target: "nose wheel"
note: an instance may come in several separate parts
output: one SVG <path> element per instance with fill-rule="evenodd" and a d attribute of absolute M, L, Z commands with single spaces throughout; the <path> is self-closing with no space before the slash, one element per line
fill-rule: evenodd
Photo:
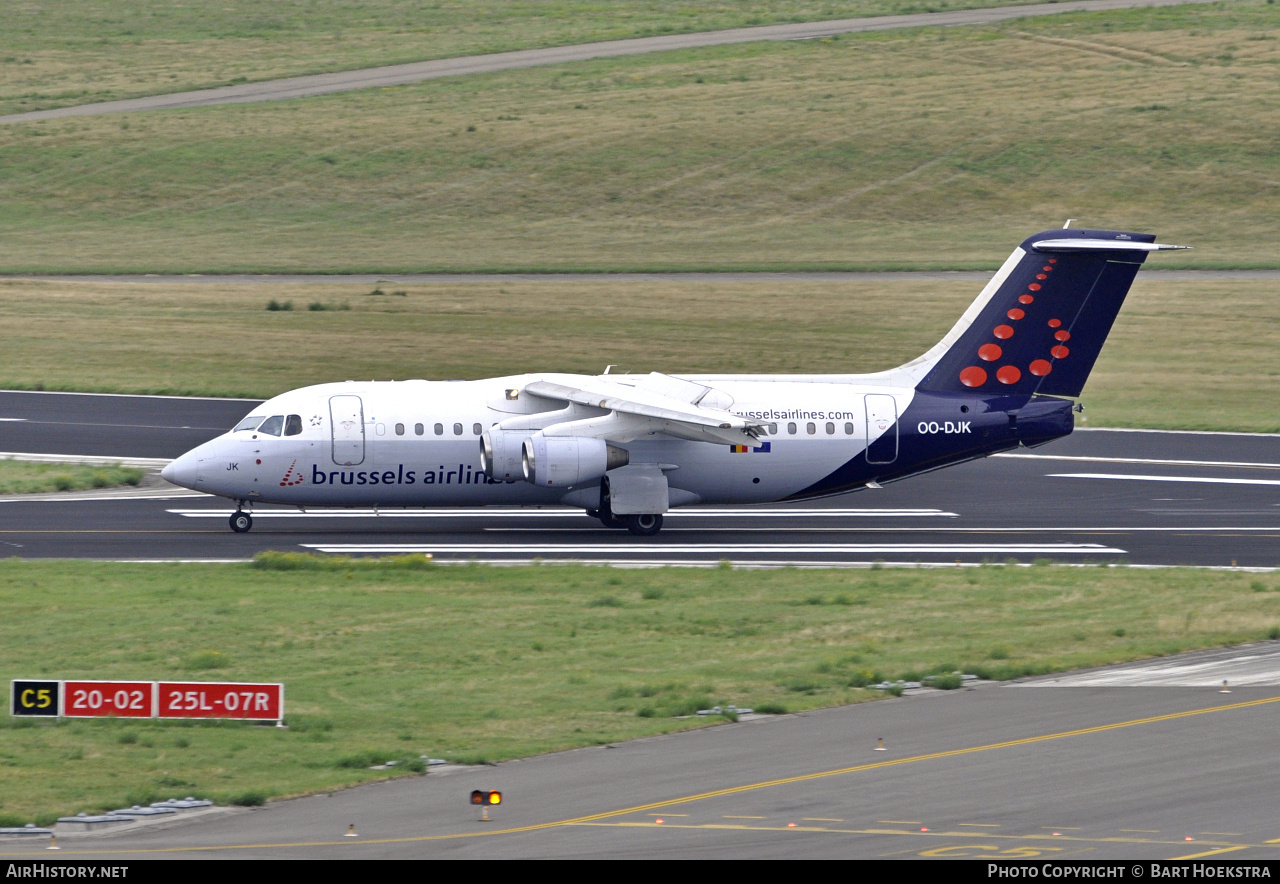
<path fill-rule="evenodd" d="M 230 528 L 237 533 L 246 533 L 252 528 L 253 522 L 252 516 L 242 510 L 239 509 L 231 515 L 229 522 Z"/>

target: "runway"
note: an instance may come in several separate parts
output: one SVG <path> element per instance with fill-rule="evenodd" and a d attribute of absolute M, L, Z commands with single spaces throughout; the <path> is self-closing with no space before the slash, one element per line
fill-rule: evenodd
<path fill-rule="evenodd" d="M 429 553 L 439 561 L 519 562 L 568 560 L 634 566 L 735 564 L 754 567 L 896 564 L 948 565 L 1045 559 L 1063 562 L 1270 568 L 1280 565 L 1280 436 L 1081 429 L 1071 436 L 1032 451 L 1020 450 L 855 494 L 817 501 L 746 508 L 698 507 L 672 511 L 660 536 L 645 540 L 605 529 L 576 509 L 312 510 L 259 506 L 251 534 L 235 535 L 225 525 L 232 504 L 155 482 L 139 491 L 50 495 L 0 501 L 0 552 L 38 558 L 243 560 L 268 549 L 366 555 Z M 0 392 L 0 451 L 164 459 L 175 456 L 233 425 L 255 405 L 252 401 Z"/>
<path fill-rule="evenodd" d="M 755 858 L 1218 859 L 1246 862 L 1274 857 L 1280 834 L 1274 818 L 1274 720 L 1280 705 L 1280 643 L 1263 644 L 949 692 L 910 692 L 902 698 L 796 715 L 760 716 L 690 732 L 479 767 L 447 767 L 428 774 L 250 809 L 221 809 L 191 822 L 59 837 L 59 859 L 260 858 Z M 259 509 L 254 532 L 236 536 L 224 525 L 228 504 L 158 484 L 126 495 L 97 492 L 0 501 L 0 551 L 24 557 L 241 560 L 262 549 L 334 551 L 355 554 L 427 551 L 441 561 L 582 560 L 636 567 L 666 564 L 713 566 L 726 558 L 741 567 L 898 564 L 950 566 L 995 560 L 1273 567 L 1280 526 L 1280 436 L 1084 430 L 1048 446 L 963 465 L 873 491 L 813 503 L 675 511 L 659 538 L 646 540 L 603 530 L 581 514 L 556 509 L 387 513 Z M 0 450 L 164 459 L 223 430 L 252 408 L 254 402 L 0 392 Z M 471 789 L 501 789 L 505 801 L 484 824 L 465 800 Z M 0 857 L 44 860 L 44 842 L 0 838 Z"/>

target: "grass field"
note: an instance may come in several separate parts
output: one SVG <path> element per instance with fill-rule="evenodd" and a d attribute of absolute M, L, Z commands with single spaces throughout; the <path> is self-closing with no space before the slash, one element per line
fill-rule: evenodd
<path fill-rule="evenodd" d="M 1280 8 L 1260 0 L 1229 4 L 1058 16 L 986 28 L 920 29 L 827 40 L 721 47 L 454 79 L 291 102 L 72 119 L 0 126 L 0 269 L 11 271 L 327 271 L 366 270 L 995 267 L 1023 237 L 1075 217 L 1081 225 L 1147 230 L 1196 247 L 1179 266 L 1280 266 L 1280 75 Z"/>
<path fill-rule="evenodd" d="M 214 4 L 177 4 L 163 0 L 122 0 L 107 4 L 91 0 L 64 0 L 51 4 L 15 0 L 5 5 L 4 55 L 0 56 L 0 114 L 313 73 L 506 50 L 776 23 L 1033 3 L 1037 0 L 785 0 L 763 4 L 674 0 L 540 0 L 533 2 L 490 0 L 407 2 L 400 0 L 221 0 Z"/>
<path fill-rule="evenodd" d="M 138 485 L 145 474 L 141 469 L 117 466 L 93 466 L 73 464 L 23 462 L 0 458 L 0 495 L 52 492 L 114 487 L 125 485 Z"/>
<path fill-rule="evenodd" d="M 104 721 L 39 724 L 0 715 L 0 824 L 195 794 L 227 802 L 326 790 L 389 775 L 367 769 L 372 764 L 427 755 L 461 761 L 496 760 L 698 726 L 702 720 L 681 717 L 714 704 L 792 711 L 871 698 L 874 681 L 962 670 L 1002 678 L 1280 636 L 1280 579 L 1275 575 L 1057 567 L 839 571 L 617 570 L 579 566 L 512 567 L 430 566 L 417 559 L 379 565 L 274 554 L 275 569 L 189 564 L 136 565 L 5 561 L 0 567 L 0 681 L 31 677 L 284 681 L 289 730 L 209 724 Z M 302 563 L 322 570 L 279 570 Z"/>
<path fill-rule="evenodd" d="M 836 282 L 540 281 L 535 279 L 422 285 L 355 286 L 335 283 L 263 285 L 0 281 L 0 320 L 7 334 L 0 362 L 0 387 L 266 397 L 306 384 L 348 379 L 475 378 L 536 371 L 600 372 L 610 363 L 619 371 L 787 373 L 859 372 L 886 369 L 915 357 L 941 338 L 980 290 L 981 283 L 952 281 Z M 1280 375 L 1280 281 L 1164 282 L 1139 276 L 1084 392 L 1086 425 L 1280 431 L 1271 385 Z M 1176 253 L 1152 258 L 1160 267 L 1177 265 Z M 291 311 L 267 311 L 271 300 L 294 305 Z"/>

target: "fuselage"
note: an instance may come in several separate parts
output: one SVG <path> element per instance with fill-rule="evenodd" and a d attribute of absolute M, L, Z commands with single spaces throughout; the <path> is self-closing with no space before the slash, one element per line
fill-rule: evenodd
<path fill-rule="evenodd" d="M 307 387 L 278 396 L 255 408 L 243 425 L 189 452 L 166 469 L 166 477 L 177 484 L 238 500 L 298 505 L 405 507 L 568 504 L 594 508 L 593 482 L 579 487 L 542 487 L 521 479 L 489 479 L 482 467 L 479 442 L 482 432 L 516 415 L 535 414 L 517 392 L 540 376 L 523 375 L 472 381 L 345 382 Z M 632 463 L 660 464 L 669 482 L 671 507 L 698 503 L 747 504 L 837 493 L 899 478 L 1016 446 L 1046 441 L 1071 431 L 1071 402 L 1045 399 L 1033 421 L 1010 422 L 1010 397 L 924 393 L 852 378 L 720 377 L 686 379 L 710 384 L 733 401 L 726 411 L 768 423 L 764 435 L 753 445 L 723 445 L 654 436 L 622 443 Z"/>

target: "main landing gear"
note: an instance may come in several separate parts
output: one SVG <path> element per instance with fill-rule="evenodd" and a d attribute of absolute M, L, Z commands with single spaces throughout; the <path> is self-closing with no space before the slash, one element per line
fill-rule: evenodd
<path fill-rule="evenodd" d="M 657 535 L 663 526 L 663 514 L 640 514 L 625 517 L 627 530 L 634 535 L 647 537 Z"/>
<path fill-rule="evenodd" d="M 660 532 L 663 522 L 663 516 L 659 514 L 648 514 L 617 516 L 602 510 L 587 510 L 587 515 L 597 519 L 607 528 L 614 529 L 625 529 L 637 536 L 654 536 Z"/>
<path fill-rule="evenodd" d="M 598 519 L 608 529 L 627 529 L 632 535 L 647 537 L 653 536 L 659 533 L 663 524 L 663 514 L 615 515 L 611 509 L 607 482 L 602 486 L 601 507 L 597 510 L 587 510 L 587 515 Z"/>
<path fill-rule="evenodd" d="M 241 503 L 230 517 L 229 522 L 230 528 L 237 533 L 246 533 L 252 528 L 253 522 L 252 516 L 241 508 L 243 504 Z"/>

